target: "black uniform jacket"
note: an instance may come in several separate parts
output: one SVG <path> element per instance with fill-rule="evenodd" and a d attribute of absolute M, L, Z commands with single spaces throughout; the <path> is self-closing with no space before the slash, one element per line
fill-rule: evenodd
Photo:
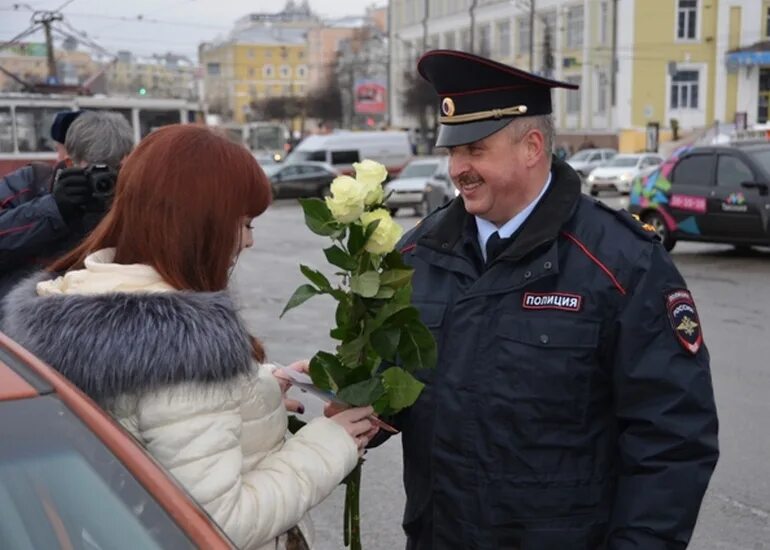
<path fill-rule="evenodd" d="M 406 262 L 415 268 L 413 302 L 436 338 L 439 352 L 437 369 L 420 373 L 426 387 L 416 404 L 393 419 L 403 433 L 406 503 L 404 526 L 414 549 L 621 550 L 684 549 L 691 535 L 704 493 L 717 460 L 717 421 L 707 354 L 695 306 L 684 281 L 656 237 L 625 212 L 614 211 L 581 194 L 579 176 L 564 162 L 554 160 L 550 189 L 503 253 L 485 268 L 480 259 L 473 221 L 459 198 L 431 215 L 404 237 L 400 246 Z"/>

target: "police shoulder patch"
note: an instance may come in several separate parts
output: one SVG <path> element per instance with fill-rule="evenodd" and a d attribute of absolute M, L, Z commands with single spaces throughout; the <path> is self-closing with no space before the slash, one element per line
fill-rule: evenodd
<path fill-rule="evenodd" d="M 680 344 L 685 350 L 694 355 L 698 352 L 703 342 L 702 331 L 697 311 L 691 293 L 685 289 L 679 289 L 668 292 L 665 296 L 666 306 L 667 313 L 675 335 Z"/>
<path fill-rule="evenodd" d="M 624 209 L 615 209 L 598 200 L 595 201 L 596 205 L 611 213 L 626 226 L 630 228 L 634 233 L 648 240 L 658 240 L 659 238 L 654 228 L 650 225 L 644 222 L 636 215 L 634 215 Z"/>

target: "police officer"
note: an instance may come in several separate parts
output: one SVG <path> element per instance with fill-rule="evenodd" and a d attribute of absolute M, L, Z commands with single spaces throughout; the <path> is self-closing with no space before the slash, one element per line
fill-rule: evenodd
<path fill-rule="evenodd" d="M 632 550 L 673 550 L 687 547 L 717 456 L 717 421 L 706 348 L 696 307 L 683 279 L 653 232 L 624 212 L 614 211 L 581 194 L 580 177 L 565 163 L 551 156 L 554 136 L 550 89 L 576 86 L 542 78 L 493 61 L 462 52 L 439 50 L 426 53 L 417 64 L 419 72 L 435 89 L 440 99 L 440 129 L 436 145 L 448 148 L 451 177 L 461 195 L 404 236 L 401 248 L 407 262 L 415 268 L 413 302 L 438 342 L 438 367 L 420 375 L 426 386 L 417 403 L 393 420 L 403 432 L 406 505 L 404 523 L 409 549 Z"/>

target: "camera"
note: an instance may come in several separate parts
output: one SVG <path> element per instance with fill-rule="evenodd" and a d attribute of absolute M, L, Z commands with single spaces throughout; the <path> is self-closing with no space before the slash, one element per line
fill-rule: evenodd
<path fill-rule="evenodd" d="M 85 168 L 84 174 L 92 190 L 94 199 L 100 201 L 109 202 L 114 194 L 114 190 L 117 179 L 117 172 L 108 166 L 103 164 L 93 164 Z"/>

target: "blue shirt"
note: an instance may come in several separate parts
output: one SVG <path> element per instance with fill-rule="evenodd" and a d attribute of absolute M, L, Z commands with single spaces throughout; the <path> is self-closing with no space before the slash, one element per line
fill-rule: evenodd
<path fill-rule="evenodd" d="M 502 226 L 498 228 L 494 223 L 476 216 L 475 218 L 477 229 L 477 237 L 484 260 L 486 263 L 486 242 L 493 233 L 498 232 L 500 238 L 509 238 L 519 229 L 533 211 L 544 195 L 549 187 L 551 182 L 551 172 L 539 195 L 525 208 Z"/>

